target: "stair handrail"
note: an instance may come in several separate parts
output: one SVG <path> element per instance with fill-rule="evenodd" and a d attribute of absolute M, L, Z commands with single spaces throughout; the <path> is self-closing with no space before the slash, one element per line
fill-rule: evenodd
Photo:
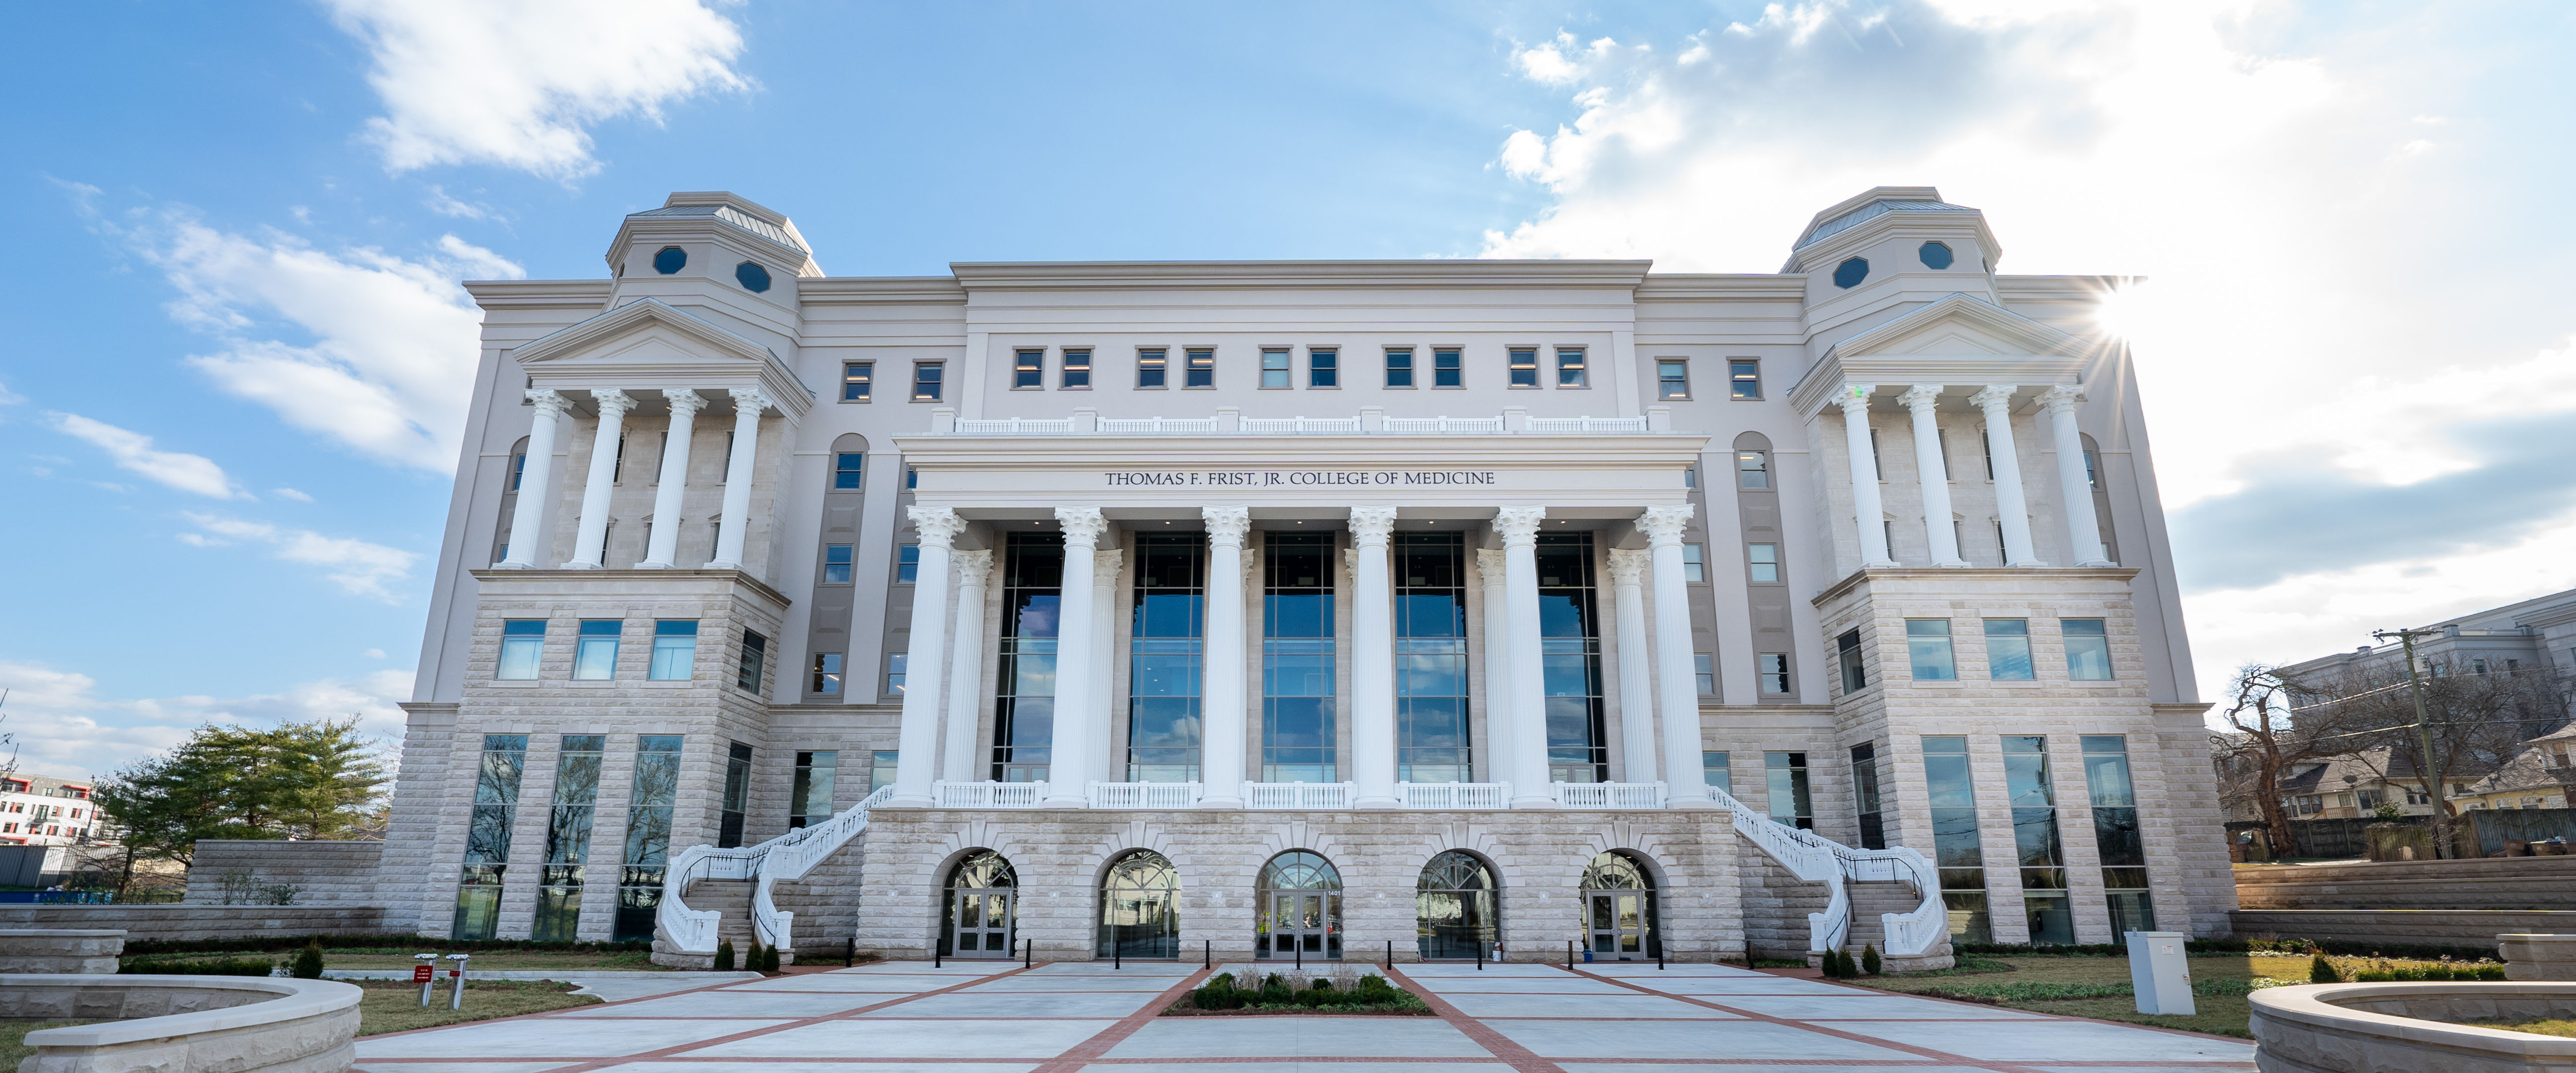
<path fill-rule="evenodd" d="M 712 954 L 717 950 L 720 912 L 690 909 L 682 896 L 690 883 L 709 879 L 760 880 L 763 863 L 777 850 L 831 837 L 830 832 L 839 832 L 836 840 L 786 878 L 798 877 L 865 827 L 867 809 L 891 794 L 890 786 L 871 794 L 866 800 L 820 824 L 797 829 L 754 845 L 720 848 L 705 844 L 692 845 L 673 858 L 668 868 L 656 917 L 657 927 L 679 953 Z M 784 931 L 762 929 L 757 903 L 754 908 L 755 937 L 771 945 L 784 945 L 769 937 Z M 755 888 L 755 903 L 764 898 L 768 890 L 764 884 Z M 855 827 L 846 820 L 855 814 Z"/>
<path fill-rule="evenodd" d="M 1837 850 L 1848 849 L 1820 836 L 1777 821 L 1744 805 L 1724 789 L 1712 786 L 1707 789 L 1712 798 L 1731 812 L 1733 828 L 1801 880 L 1826 884 L 1830 896 L 1823 911 L 1809 913 L 1810 954 L 1838 950 L 1848 936 L 1850 904 L 1845 886 L 1846 868 Z"/>
<path fill-rule="evenodd" d="M 1887 881 L 1912 882 L 1922 901 L 1906 913 L 1881 913 L 1885 952 L 1888 956 L 1920 956 L 1931 952 L 1948 940 L 1947 907 L 1940 893 L 1937 869 L 1924 854 L 1907 846 L 1869 851 L 1831 843 L 1849 878 L 1855 881 L 1878 881 L 1882 874 Z"/>
<path fill-rule="evenodd" d="M 895 787 L 888 785 L 875 791 L 849 809 L 765 843 L 771 848 L 758 864 L 751 906 L 752 922 L 755 938 L 771 947 L 794 950 L 792 932 L 795 913 L 778 909 L 772 899 L 776 881 L 801 879 L 867 827 L 870 810 L 894 794 Z"/>

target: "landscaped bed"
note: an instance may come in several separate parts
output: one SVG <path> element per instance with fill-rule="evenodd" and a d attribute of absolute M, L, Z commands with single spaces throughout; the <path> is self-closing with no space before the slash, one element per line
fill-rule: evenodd
<path fill-rule="evenodd" d="M 667 967 L 649 962 L 649 950 L 607 950 L 579 951 L 500 950 L 471 953 L 469 965 L 471 971 L 668 971 Z M 217 950 L 123 957 L 119 971 L 130 973 L 237 974 L 264 975 L 264 967 L 285 964 L 295 953 L 291 950 Z M 441 980 L 452 963 L 444 950 L 426 946 L 417 949 L 389 946 L 324 948 L 325 968 L 337 970 L 408 971 L 418 963 L 413 954 L 436 951 Z"/>
<path fill-rule="evenodd" d="M 1311 1014 L 1330 1015 L 1433 1016 L 1433 1011 L 1418 997 L 1393 985 L 1377 974 L 1359 975 L 1347 968 L 1334 976 L 1314 978 L 1309 986 L 1300 990 L 1280 974 L 1270 973 L 1254 987 L 1238 987 L 1233 973 L 1219 973 L 1163 1010 L 1161 1016 L 1287 1015 Z"/>
<path fill-rule="evenodd" d="M 2251 1039 L 2249 993 L 2265 987 L 2312 983 L 2313 957 L 2281 954 L 2192 955 L 2189 959 L 2196 1013 L 2191 1015 L 2152 1015 L 2137 1013 L 2128 960 L 2123 956 L 2073 955 L 1962 956 L 1955 969 L 1896 977 L 1864 977 L 1847 981 L 1872 988 L 1975 1002 L 2037 1012 L 2111 1020 Z M 2364 975 L 2419 978 L 2466 969 L 2473 974 L 2480 966 L 2457 962 L 2359 957 L 2327 957 L 2327 961 L 2342 980 Z"/>
<path fill-rule="evenodd" d="M 467 981 L 462 1010 L 449 1010 L 451 982 L 442 974 L 426 1009 L 419 1004 L 420 986 L 402 981 L 351 981 L 362 988 L 359 1031 L 360 1037 L 577 1007 L 601 1002 L 596 996 L 570 994 L 577 985 L 552 981 Z"/>

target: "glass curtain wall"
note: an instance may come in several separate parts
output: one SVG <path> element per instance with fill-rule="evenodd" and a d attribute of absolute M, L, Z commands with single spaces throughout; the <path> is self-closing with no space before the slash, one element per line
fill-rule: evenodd
<path fill-rule="evenodd" d="M 1607 782 L 1606 713 L 1602 682 L 1600 625 L 1598 621 L 1592 533 L 1540 533 L 1535 550 L 1539 590 L 1546 732 L 1551 781 L 1571 783 Z"/>
<path fill-rule="evenodd" d="M 494 939 L 504 873 L 509 857 L 512 827 L 522 779 L 528 735 L 484 735 L 463 865 L 450 936 L 457 939 Z"/>
<path fill-rule="evenodd" d="M 1981 841 L 1965 736 L 1927 736 L 1922 740 L 1937 870 L 1952 936 L 1958 941 L 1983 943 L 1993 941 L 1983 867 Z"/>
<path fill-rule="evenodd" d="M 679 777 L 682 735 L 641 735 L 639 739 L 635 771 L 632 783 L 613 937 L 613 941 L 651 941 L 667 865 L 673 811 Z"/>
<path fill-rule="evenodd" d="M 829 817 L 834 811 L 837 768 L 837 751 L 801 751 L 796 754 L 796 765 L 791 791 L 790 830 L 799 829 Z"/>
<path fill-rule="evenodd" d="M 2150 894 L 2138 810 L 2123 736 L 2083 736 L 2081 744 L 2097 844 L 2109 906 L 2113 937 L 2117 940 L 2128 931 L 2155 931 L 2155 917 Z"/>
<path fill-rule="evenodd" d="M 1453 850 L 1440 853 L 1428 863 L 1417 880 L 1417 939 L 1419 956 L 1426 959 L 1483 959 L 1499 939 L 1498 893 L 1492 870 L 1483 860 L 1466 852 Z"/>
<path fill-rule="evenodd" d="M 1263 710 L 1261 782 L 1338 782 L 1335 694 L 1335 580 L 1332 565 L 1334 533 L 1269 533 L 1265 536 L 1263 604 Z"/>
<path fill-rule="evenodd" d="M 1061 590 L 1065 551 L 1061 533 L 1009 533 L 1005 550 L 996 725 L 990 778 L 1003 782 L 1036 782 L 1048 779 Z"/>
<path fill-rule="evenodd" d="M 584 867 L 594 825 L 596 800 L 605 747 L 605 735 L 563 735 L 560 744 L 543 866 L 531 936 L 536 941 L 576 941 Z"/>
<path fill-rule="evenodd" d="M 1129 733 L 1126 779 L 1138 782 L 1194 782 L 1200 778 L 1206 562 L 1204 537 L 1196 533 L 1138 536 L 1132 621 Z"/>
<path fill-rule="evenodd" d="M 2032 944 L 2071 945 L 2075 942 L 2067 889 L 2066 874 L 2045 747 L 2044 736 L 2005 736 L 2001 743 L 2012 812 L 2021 883 Z"/>
<path fill-rule="evenodd" d="M 1140 850 L 1128 854 L 1112 864 L 1104 878 L 1102 904 L 1103 912 L 1096 954 L 1101 957 L 1171 959 L 1179 957 L 1177 922 L 1177 873 L 1167 859 L 1156 853 Z"/>
<path fill-rule="evenodd" d="M 1408 782 L 1441 783 L 1474 781 L 1468 726 L 1468 681 L 1463 533 L 1398 533 L 1393 541 L 1398 780 Z"/>

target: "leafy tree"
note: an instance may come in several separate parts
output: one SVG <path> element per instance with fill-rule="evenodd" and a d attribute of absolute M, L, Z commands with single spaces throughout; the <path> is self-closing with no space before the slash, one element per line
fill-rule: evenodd
<path fill-rule="evenodd" d="M 130 884 L 136 858 L 192 863 L 195 843 L 203 839 L 343 839 L 381 836 L 382 790 L 390 777 L 376 746 L 357 731 L 355 718 L 286 723 L 270 729 L 205 725 L 168 753 L 126 767 L 93 787 L 93 800 L 115 825 L 128 852 L 119 890 Z"/>

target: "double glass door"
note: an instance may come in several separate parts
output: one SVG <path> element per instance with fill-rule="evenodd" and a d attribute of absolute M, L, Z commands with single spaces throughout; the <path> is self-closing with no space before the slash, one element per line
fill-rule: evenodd
<path fill-rule="evenodd" d="M 1267 931 L 1260 953 L 1271 958 L 1298 958 L 1332 960 L 1342 957 L 1342 937 L 1339 927 L 1340 891 L 1271 891 L 1264 921 Z"/>
<path fill-rule="evenodd" d="M 1608 960 L 1640 960 L 1651 955 L 1648 944 L 1651 927 L 1651 892 L 1642 890 L 1587 891 L 1592 949 L 1596 958 Z"/>
<path fill-rule="evenodd" d="M 1015 889 L 957 889 L 952 891 L 951 928 L 955 943 L 954 956 L 965 958 L 1009 958 L 1015 950 L 1013 935 Z"/>

